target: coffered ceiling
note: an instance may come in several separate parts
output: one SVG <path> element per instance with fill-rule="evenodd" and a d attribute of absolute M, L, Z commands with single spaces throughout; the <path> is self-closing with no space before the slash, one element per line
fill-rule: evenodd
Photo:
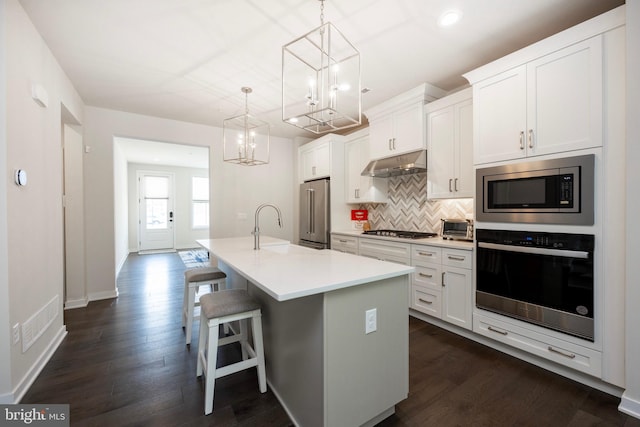
<path fill-rule="evenodd" d="M 320 2 L 316 0 L 19 0 L 87 105 L 210 125 L 221 126 L 222 120 L 244 112 L 244 96 L 239 89 L 243 86 L 253 87 L 249 105 L 252 114 L 272 124 L 272 135 L 314 137 L 281 121 L 281 47 L 320 24 Z M 371 90 L 363 96 L 363 111 L 424 81 L 450 91 L 467 85 L 463 73 L 622 4 L 621 0 L 326 0 L 324 14 L 362 53 L 362 86 Z M 441 28 L 436 24 L 441 13 L 452 8 L 462 11 L 462 19 L 453 27 Z"/>

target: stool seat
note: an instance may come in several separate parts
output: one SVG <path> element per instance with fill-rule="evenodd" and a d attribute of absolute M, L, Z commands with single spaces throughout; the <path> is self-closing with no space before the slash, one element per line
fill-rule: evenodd
<path fill-rule="evenodd" d="M 193 321 L 198 318 L 194 309 L 200 305 L 199 301 L 196 299 L 201 287 L 207 286 L 210 293 L 216 290 L 223 289 L 226 284 L 226 274 L 221 270 L 213 266 L 199 267 L 187 269 L 184 273 L 184 290 L 182 316 L 182 324 L 185 329 L 186 340 L 186 344 L 189 345 L 191 340 Z"/>
<path fill-rule="evenodd" d="M 201 309 L 207 319 L 227 316 L 233 314 L 251 311 L 260 308 L 260 304 L 244 290 L 233 289 L 229 290 L 220 291 L 214 294 L 206 294 L 200 297 L 200 301 Z"/>
<path fill-rule="evenodd" d="M 265 393 L 267 389 L 260 305 L 258 301 L 249 295 L 246 290 L 230 289 L 202 295 L 199 300 L 201 306 L 197 369 L 197 376 L 205 375 L 205 396 L 204 411 L 206 416 L 213 412 L 215 379 L 246 369 L 256 367 L 260 392 Z M 217 348 L 234 342 L 239 342 L 241 346 L 242 360 L 225 366 L 217 367 Z M 239 325 L 239 332 L 233 335 L 219 338 L 219 325 L 237 321 Z M 247 319 L 251 319 L 251 326 L 253 338 L 253 347 L 249 343 L 249 336 L 247 325 Z"/>
<path fill-rule="evenodd" d="M 193 282 L 212 281 L 224 279 L 226 278 L 226 274 L 222 271 L 216 267 L 210 266 L 208 267 L 204 267 L 192 268 L 185 271 L 185 280 L 189 282 Z"/>

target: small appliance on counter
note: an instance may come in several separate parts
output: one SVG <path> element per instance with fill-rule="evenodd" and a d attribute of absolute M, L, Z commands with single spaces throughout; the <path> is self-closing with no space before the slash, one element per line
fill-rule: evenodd
<path fill-rule="evenodd" d="M 473 241 L 473 220 L 469 219 L 441 219 L 441 236 L 443 239 Z"/>

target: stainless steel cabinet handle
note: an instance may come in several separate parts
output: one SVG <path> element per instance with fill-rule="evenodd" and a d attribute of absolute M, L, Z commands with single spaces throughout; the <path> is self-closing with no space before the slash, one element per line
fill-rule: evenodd
<path fill-rule="evenodd" d="M 392 140 L 393 142 L 392 147 L 393 145 L 393 150 L 397 149 L 396 148 L 396 140 L 394 137 Z"/>
<path fill-rule="evenodd" d="M 392 140 L 391 137 L 388 141 L 388 147 L 390 151 L 393 150 L 392 144 Z"/>
<path fill-rule="evenodd" d="M 339 242 L 342 243 L 347 243 L 348 241 L 347 240 L 339 239 Z"/>
<path fill-rule="evenodd" d="M 419 276 L 428 278 L 432 278 L 434 276 L 429 274 L 423 273 L 419 273 Z"/>
<path fill-rule="evenodd" d="M 521 131 L 520 134 L 520 149 L 523 150 L 525 149 L 524 140 L 524 131 Z"/>
<path fill-rule="evenodd" d="M 421 252 L 422 251 L 418 252 L 418 255 L 423 256 L 431 256 L 435 255 L 433 253 Z"/>
<path fill-rule="evenodd" d="M 457 193 L 458 189 L 458 178 L 455 178 L 454 183 L 454 191 L 456 191 Z"/>
<path fill-rule="evenodd" d="M 528 134 L 528 145 L 531 150 L 533 147 L 533 129 L 529 129 Z"/>
<path fill-rule="evenodd" d="M 429 304 L 433 304 L 433 301 L 428 301 L 421 298 L 418 299 L 418 300 L 423 303 Z"/>
<path fill-rule="evenodd" d="M 448 259 L 458 261 L 464 261 L 465 259 L 464 257 L 460 257 L 448 255 Z"/>
<path fill-rule="evenodd" d="M 450 179 L 449 180 L 449 192 L 452 192 L 452 181 L 454 180 Z"/>
<path fill-rule="evenodd" d="M 312 175 L 316 175 L 316 166 L 312 166 Z"/>
<path fill-rule="evenodd" d="M 442 287 L 445 287 L 445 272 L 443 272 L 441 273 L 442 279 Z"/>
<path fill-rule="evenodd" d="M 568 358 L 573 359 L 577 356 L 576 355 L 572 353 L 567 353 L 554 348 L 552 346 L 548 346 L 548 350 L 551 352 L 561 355 Z"/>
<path fill-rule="evenodd" d="M 507 336 L 508 332 L 499 330 L 494 328 L 490 326 L 487 327 L 488 330 L 499 334 Z"/>

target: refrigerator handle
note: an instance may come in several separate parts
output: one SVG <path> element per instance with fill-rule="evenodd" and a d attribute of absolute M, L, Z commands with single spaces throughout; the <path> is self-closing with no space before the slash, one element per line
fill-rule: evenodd
<path fill-rule="evenodd" d="M 308 234 L 315 234 L 315 217 L 314 213 L 315 209 L 314 210 L 315 202 L 315 189 L 307 189 L 308 214 L 308 218 L 307 222 L 308 226 Z"/>

